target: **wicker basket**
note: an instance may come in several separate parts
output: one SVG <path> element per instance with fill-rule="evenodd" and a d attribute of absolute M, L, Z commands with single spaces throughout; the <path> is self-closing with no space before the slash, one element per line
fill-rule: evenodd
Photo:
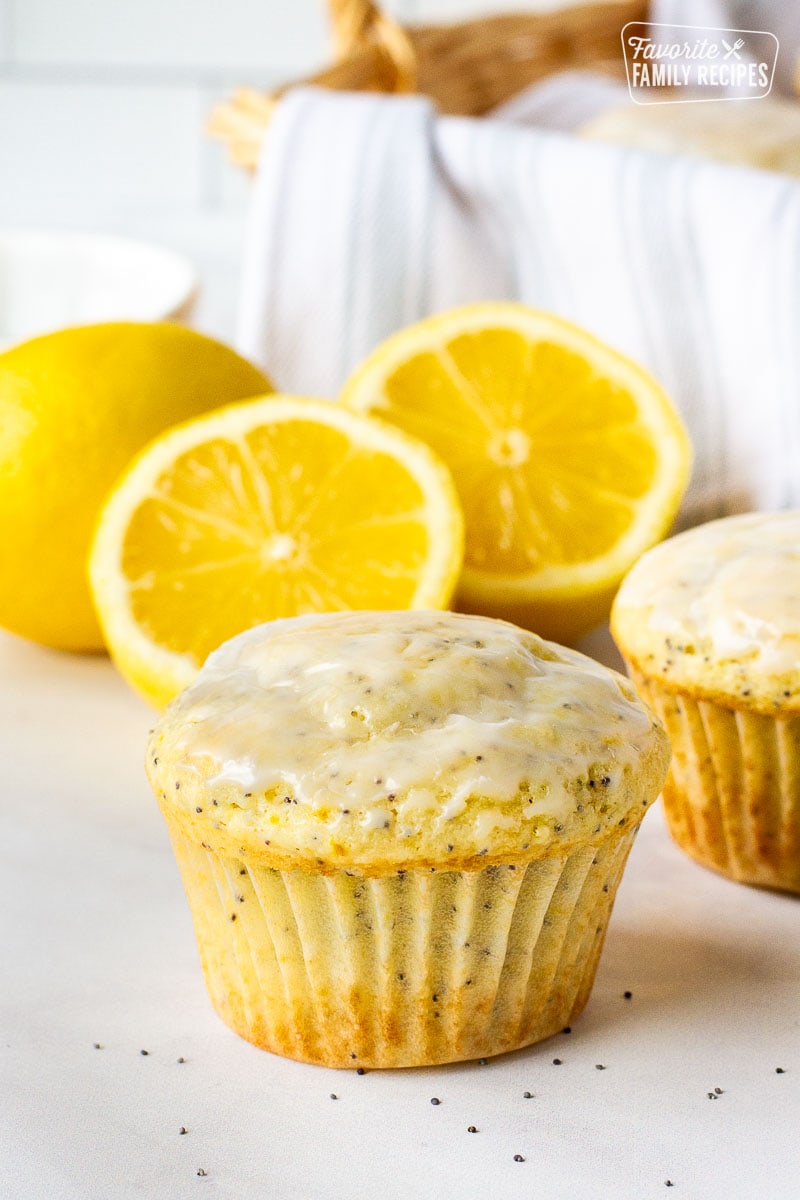
<path fill-rule="evenodd" d="M 622 74 L 620 31 L 626 22 L 647 19 L 647 0 L 619 0 L 575 6 L 557 12 L 493 16 L 459 24 L 403 28 L 370 0 L 327 0 L 333 29 L 334 65 L 302 82 L 339 90 L 403 93 L 417 92 L 430 96 L 442 113 L 480 116 L 535 81 L 562 69 L 593 66 Z M 266 95 L 248 87 L 238 90 L 230 100 L 214 108 L 208 131 L 226 142 L 233 161 L 249 169 L 256 165 L 263 136 L 275 104 L 287 86 Z"/>

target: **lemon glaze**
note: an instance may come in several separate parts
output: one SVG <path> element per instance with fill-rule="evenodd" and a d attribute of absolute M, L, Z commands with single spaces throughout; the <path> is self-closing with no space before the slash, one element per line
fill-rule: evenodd
<path fill-rule="evenodd" d="M 714 521 L 681 534 L 647 552 L 624 580 L 615 602 L 611 625 L 624 654 L 648 673 L 657 672 L 669 683 L 772 709 L 800 706 L 800 512 L 746 514 Z"/>
<path fill-rule="evenodd" d="M 448 863 L 482 856 L 541 855 L 630 819 L 655 798 L 667 767 L 667 736 L 624 678 L 579 653 L 559 647 L 503 621 L 438 611 L 317 614 L 272 622 L 237 636 L 211 655 L 197 678 L 166 711 L 149 741 L 148 774 L 164 805 L 186 812 L 198 837 L 238 839 L 242 850 L 337 865 Z"/>

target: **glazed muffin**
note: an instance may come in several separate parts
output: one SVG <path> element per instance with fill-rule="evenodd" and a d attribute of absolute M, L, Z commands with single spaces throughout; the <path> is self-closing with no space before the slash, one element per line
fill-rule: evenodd
<path fill-rule="evenodd" d="M 288 1057 L 340 1067 L 431 1064 L 491 1055 L 526 1045 L 560 1030 L 580 1012 L 589 995 L 618 882 L 638 825 L 662 784 L 669 754 L 666 734 L 624 677 L 502 621 L 443 612 L 348 612 L 278 620 L 235 637 L 211 655 L 196 681 L 168 708 L 150 738 L 147 769 L 170 832 L 193 916 L 207 986 L 218 1013 L 239 1035 Z"/>
<path fill-rule="evenodd" d="M 641 695 L 654 707 L 671 737 L 673 760 L 663 798 L 671 835 L 692 858 L 738 881 L 800 892 L 800 512 L 769 514 L 749 514 L 715 521 L 683 533 L 648 552 L 624 580 L 612 612 L 612 630 Z"/>
<path fill-rule="evenodd" d="M 579 130 L 580 135 L 591 139 L 665 153 L 676 153 L 751 166 L 795 176 L 800 175 L 800 109 L 795 100 L 781 100 L 771 97 L 754 104 L 748 99 L 729 99 L 724 103 L 663 103 L 642 105 L 633 103 L 607 108 L 584 124 Z"/>

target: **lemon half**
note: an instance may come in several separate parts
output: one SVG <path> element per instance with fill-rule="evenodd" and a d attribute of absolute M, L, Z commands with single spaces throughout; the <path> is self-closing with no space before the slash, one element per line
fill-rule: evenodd
<path fill-rule="evenodd" d="M 452 596 L 463 559 L 463 518 L 449 471 L 423 443 L 378 421 L 350 413 L 334 404 L 284 395 L 233 405 L 172 429 L 151 443 L 125 472 L 103 508 L 90 556 L 90 578 L 105 637 L 120 671 L 143 696 L 160 707 L 192 680 L 208 653 L 227 638 L 262 621 L 317 611 L 446 607 Z"/>
<path fill-rule="evenodd" d="M 340 400 L 349 409 L 375 415 L 426 441 L 451 468 L 466 517 L 466 554 L 457 603 L 467 610 L 508 618 L 559 641 L 571 641 L 607 617 L 614 591 L 632 562 L 668 531 L 688 482 L 692 451 L 679 415 L 658 383 L 644 370 L 585 331 L 557 317 L 513 303 L 483 303 L 457 309 L 426 319 L 389 338 L 356 370 L 343 389 Z"/>

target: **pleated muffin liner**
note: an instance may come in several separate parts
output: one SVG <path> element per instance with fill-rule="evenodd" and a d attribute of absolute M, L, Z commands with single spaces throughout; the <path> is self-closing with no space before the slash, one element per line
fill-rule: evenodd
<path fill-rule="evenodd" d="M 669 775 L 662 794 L 669 829 L 677 844 L 696 861 L 738 881 L 800 893 L 800 716 L 762 713 L 730 708 L 715 700 L 697 698 L 669 689 L 631 667 L 631 675 L 639 691 L 664 723 L 670 738 L 673 754 Z"/>
<path fill-rule="evenodd" d="M 218 1014 L 241 1037 L 282 1056 L 335 1067 L 403 1067 L 484 1057 L 516 1049 L 560 1031 L 580 1013 L 589 996 L 617 887 L 638 826 L 634 822 L 604 832 L 602 839 L 558 856 L 470 871 L 409 870 L 373 879 L 342 872 L 327 876 L 304 869 L 280 870 L 227 856 L 202 846 L 166 815 L 191 910 L 208 990 Z"/>

